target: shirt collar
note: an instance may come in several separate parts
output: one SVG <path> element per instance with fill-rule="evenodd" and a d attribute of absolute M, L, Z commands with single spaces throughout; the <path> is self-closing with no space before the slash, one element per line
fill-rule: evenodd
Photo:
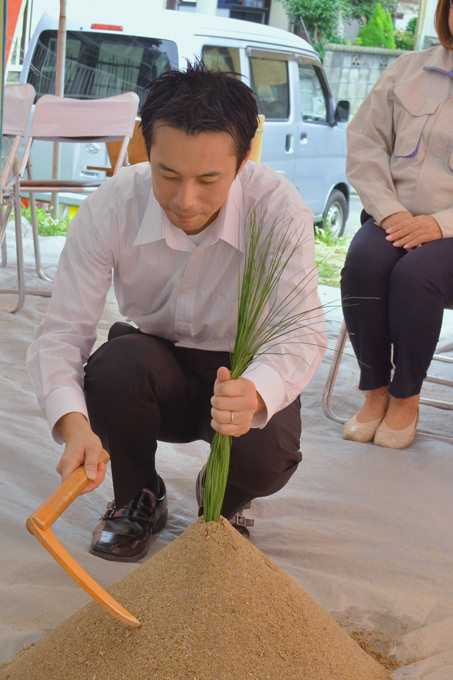
<path fill-rule="evenodd" d="M 206 238 L 203 242 L 204 246 L 212 245 L 218 240 L 223 240 L 239 251 L 244 252 L 244 210 L 243 191 L 240 178 L 238 174 L 232 184 L 226 200 L 217 217 L 206 230 Z M 196 246 L 186 234 L 171 223 L 156 199 L 151 189 L 142 220 L 133 244 L 137 246 L 165 240 L 168 246 L 177 250 L 195 250 Z"/>
<path fill-rule="evenodd" d="M 429 71 L 433 71 L 444 74 L 452 78 L 453 78 L 453 57 L 452 50 L 448 50 L 442 47 L 438 47 L 432 51 L 426 63 L 423 67 L 423 70 Z"/>

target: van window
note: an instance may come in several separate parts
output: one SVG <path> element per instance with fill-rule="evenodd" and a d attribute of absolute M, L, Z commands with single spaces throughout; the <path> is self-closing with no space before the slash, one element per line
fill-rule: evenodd
<path fill-rule="evenodd" d="M 313 64 L 299 62 L 298 67 L 302 115 L 302 119 L 306 121 L 327 122 L 328 110 L 327 98 L 317 69 Z"/>
<path fill-rule="evenodd" d="M 129 91 L 136 91 L 142 103 L 146 96 L 145 88 L 151 81 L 170 68 L 177 65 L 177 47 L 174 42 L 130 35 L 76 31 L 68 31 L 67 38 L 65 73 L 65 96 L 84 99 L 107 97 Z M 28 80 L 35 88 L 37 96 L 55 93 L 55 85 L 57 34 L 53 29 L 41 33 L 32 57 Z"/>
<path fill-rule="evenodd" d="M 287 119 L 289 116 L 289 97 L 288 64 L 287 60 L 256 57 L 250 57 L 251 86 L 257 95 L 257 100 L 259 113 L 265 115 L 267 119 Z"/>
<path fill-rule="evenodd" d="M 208 69 L 232 72 L 240 74 L 240 57 L 239 48 L 220 46 L 205 45 L 202 49 L 202 58 Z"/>

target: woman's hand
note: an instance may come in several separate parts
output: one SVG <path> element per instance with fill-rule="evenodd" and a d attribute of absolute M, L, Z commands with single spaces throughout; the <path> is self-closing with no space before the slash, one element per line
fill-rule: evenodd
<path fill-rule="evenodd" d="M 428 242 L 442 238 L 442 232 L 435 218 L 429 215 L 421 215 L 414 217 L 410 212 L 398 212 L 384 219 L 381 223 L 381 227 L 386 231 L 387 235 L 386 239 L 391 242 L 396 247 L 402 247 L 409 250 Z"/>
<path fill-rule="evenodd" d="M 253 382 L 243 377 L 232 380 L 230 371 L 225 367 L 220 367 L 217 372 L 217 377 L 214 387 L 214 395 L 211 399 L 211 414 L 212 418 L 211 423 L 212 428 L 222 434 L 238 437 L 249 431 L 254 414 L 265 407 L 263 400 L 257 391 Z"/>

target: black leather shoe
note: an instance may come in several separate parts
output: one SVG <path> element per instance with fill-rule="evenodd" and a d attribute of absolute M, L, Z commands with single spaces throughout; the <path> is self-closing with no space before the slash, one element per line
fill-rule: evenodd
<path fill-rule="evenodd" d="M 93 532 L 93 537 L 89 553 L 108 560 L 129 562 L 136 561 L 145 556 L 148 551 L 152 535 L 162 530 L 166 524 L 168 512 L 165 485 L 163 480 L 159 477 L 160 487 L 159 499 L 152 491 L 145 488 L 132 500 L 122 508 L 116 509 L 114 501 L 108 504 L 106 512 L 101 521 Z"/>

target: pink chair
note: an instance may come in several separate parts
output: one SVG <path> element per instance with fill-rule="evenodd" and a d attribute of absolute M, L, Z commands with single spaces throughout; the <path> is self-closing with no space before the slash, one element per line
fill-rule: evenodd
<path fill-rule="evenodd" d="M 135 93 L 130 92 L 106 98 L 91 100 L 80 100 L 47 95 L 42 96 L 36 104 L 20 168 L 20 193 L 30 196 L 30 201 L 36 268 L 39 278 L 51 281 L 44 273 L 41 266 L 35 199 L 35 193 L 49 193 L 54 194 L 67 191 L 87 194 L 99 187 L 105 180 L 101 179 L 80 180 L 79 178 L 69 179 L 33 179 L 31 165 L 29 159 L 34 140 L 49 141 L 49 155 L 53 150 L 53 143 L 79 143 L 120 141 L 120 149 L 113 171 L 114 175 L 120 167 L 127 164 L 127 147 L 133 132 L 139 99 Z M 24 294 L 50 295 L 48 291 L 24 290 L 23 275 L 19 280 L 19 296 L 22 307 Z M 21 252 L 21 260 L 17 268 L 23 273 L 23 257 Z M 28 179 L 24 179 L 22 171 L 27 167 Z M 12 311 L 18 311 L 19 307 Z"/>
<path fill-rule="evenodd" d="M 5 307 L 0 308 L 10 312 L 18 312 L 24 304 L 24 269 L 23 260 L 20 191 L 20 180 L 23 175 L 26 162 L 26 158 L 24 153 L 19 163 L 18 156 L 20 147 L 25 135 L 29 122 L 30 114 L 35 94 L 34 88 L 28 84 L 6 86 L 4 91 L 3 110 L 3 126 L 2 130 L 3 142 L 7 141 L 10 146 L 9 152 L 2 163 L 2 169 L 0 181 L 0 201 L 2 208 L 0 227 L 0 244 L 2 248 L 2 264 L 6 265 L 5 235 L 8 222 L 13 208 L 15 212 L 15 226 L 18 287 L 17 291 L 0 290 L 0 293 L 18 292 L 17 304 L 13 308 Z"/>

